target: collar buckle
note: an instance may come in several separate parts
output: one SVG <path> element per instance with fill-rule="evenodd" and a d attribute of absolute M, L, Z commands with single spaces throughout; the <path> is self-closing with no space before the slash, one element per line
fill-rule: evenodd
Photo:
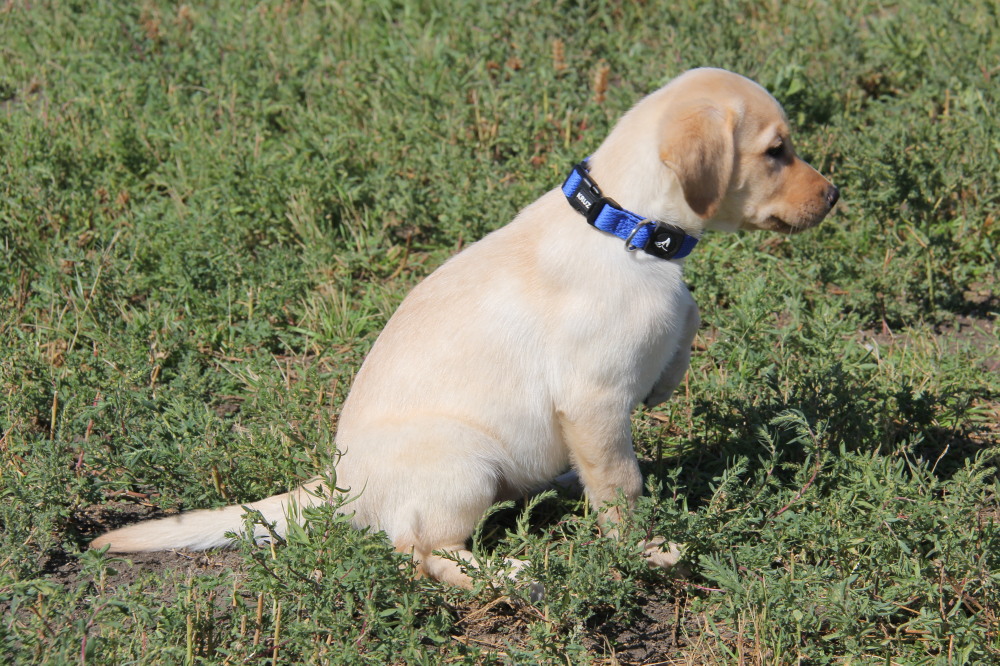
<path fill-rule="evenodd" d="M 620 208 L 615 200 L 604 196 L 599 187 L 589 175 L 589 166 L 586 159 L 573 167 L 562 187 L 563 192 L 571 206 L 586 218 L 587 222 L 593 226 L 605 207 L 609 205 L 613 208 Z"/>
<path fill-rule="evenodd" d="M 597 218 L 604 206 L 606 201 L 599 187 L 589 176 L 586 160 L 574 166 L 563 186 L 563 191 L 572 207 L 587 218 L 588 222 L 593 224 L 593 220 Z"/>

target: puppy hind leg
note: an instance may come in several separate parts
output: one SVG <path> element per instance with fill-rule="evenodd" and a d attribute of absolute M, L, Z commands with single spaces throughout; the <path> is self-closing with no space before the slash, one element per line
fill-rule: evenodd
<path fill-rule="evenodd" d="M 481 566 L 467 545 L 482 517 L 497 500 L 503 485 L 502 476 L 503 460 L 496 452 L 503 449 L 502 443 L 475 425 L 456 420 L 439 418 L 409 421 L 393 433 L 393 440 L 406 440 L 407 445 L 381 466 L 377 479 L 378 495 L 377 525 L 385 530 L 398 552 L 411 553 L 420 573 L 439 581 L 468 589 L 474 585 L 468 571 Z"/>
<path fill-rule="evenodd" d="M 471 567 L 478 567 L 478 562 L 466 545 L 478 522 L 494 501 L 500 486 L 499 475 L 495 467 L 474 452 L 488 450 L 493 442 L 476 430 L 452 423 L 430 425 L 424 422 L 422 435 L 423 445 L 414 448 L 423 455 L 411 455 L 399 460 L 390 469 L 405 470 L 405 474 L 388 481 L 384 505 L 393 509 L 383 516 L 383 526 L 398 552 L 411 553 L 420 573 L 439 581 L 468 589 L 472 588 L 472 580 L 465 571 Z M 441 556 L 440 551 L 448 552 L 453 558 Z"/>
<path fill-rule="evenodd" d="M 393 542 L 398 551 L 412 554 L 419 572 L 435 580 L 467 589 L 473 589 L 473 578 L 469 572 L 481 568 L 481 563 L 468 547 L 468 540 L 473 534 L 477 524 L 493 502 L 498 483 L 476 483 L 476 478 L 469 478 L 471 485 L 463 489 L 452 487 L 452 492 L 443 491 L 446 485 L 432 484 L 437 490 L 434 503 L 418 501 L 407 507 L 405 529 Z M 519 574 L 529 563 L 506 557 L 508 578 L 517 581 L 524 580 Z M 533 600 L 541 598 L 541 586 L 533 581 L 528 581 Z"/>
<path fill-rule="evenodd" d="M 453 557 L 446 557 L 434 552 L 421 556 L 414 554 L 419 558 L 418 569 L 434 580 L 466 589 L 472 589 L 473 581 L 466 571 L 470 568 L 478 568 L 479 564 L 472 552 L 466 549 L 464 544 L 454 544 L 436 549 L 438 552 L 443 551 L 448 553 Z"/>
<path fill-rule="evenodd" d="M 479 569 L 480 565 L 474 554 L 465 548 L 463 544 L 441 549 L 423 557 L 419 563 L 419 569 L 425 574 L 435 580 L 467 589 L 473 589 L 473 580 L 468 571 L 472 569 Z M 512 581 L 527 588 L 530 601 L 535 602 L 541 601 L 546 593 L 542 583 L 525 577 L 523 570 L 530 566 L 530 562 L 513 558 L 505 558 L 508 570 L 507 577 Z M 444 550 L 447 556 L 438 553 Z"/>

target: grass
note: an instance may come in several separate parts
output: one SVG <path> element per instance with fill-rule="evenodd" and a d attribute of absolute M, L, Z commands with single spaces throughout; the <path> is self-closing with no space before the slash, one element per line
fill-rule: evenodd
<path fill-rule="evenodd" d="M 510 663 L 990 663 L 1000 658 L 1000 539 L 997 471 L 1000 407 L 996 277 L 1000 159 L 998 15 L 993 2 L 487 3 L 390 2 L 126 3 L 91 1 L 0 4 L 0 651 L 17 663 Z M 132 517 L 256 499 L 289 488 L 331 459 L 336 413 L 363 356 L 406 291 L 454 252 L 509 219 L 597 146 L 617 117 L 637 99 L 691 66 L 718 65 L 755 77 L 787 107 L 801 153 L 842 188 L 837 214 L 808 235 L 709 235 L 687 263 L 686 274 L 705 319 L 688 379 L 673 402 L 633 419 L 649 487 L 628 533 L 662 533 L 687 543 L 690 578 L 678 581 L 642 568 L 627 544 L 596 538 L 594 519 L 578 499 L 560 494 L 498 511 L 483 523 L 473 546 L 492 561 L 525 556 L 550 594 L 542 604 L 484 579 L 472 594 L 420 580 L 379 535 L 355 532 L 326 507 L 277 547 L 242 544 L 234 554 L 116 558 L 84 550 L 95 534 Z"/>

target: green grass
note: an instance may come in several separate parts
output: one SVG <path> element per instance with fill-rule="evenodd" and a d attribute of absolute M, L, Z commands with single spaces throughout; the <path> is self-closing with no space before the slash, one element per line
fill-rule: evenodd
<path fill-rule="evenodd" d="M 996 3 L 536 2 L 503 3 L 359 2 L 165 3 L 11 2 L 0 5 L 0 630 L 0 651 L 16 663 L 443 663 L 640 663 L 991 663 L 1000 659 L 1000 434 L 1000 334 L 996 327 L 1000 184 L 1000 26 Z M 576 498 L 559 495 L 500 511 L 484 522 L 474 545 L 488 560 L 525 556 L 550 595 L 534 606 L 522 590 L 483 582 L 471 595 L 419 579 L 378 535 L 355 532 L 325 507 L 275 549 L 244 544 L 221 574 L 166 565 L 128 579 L 129 562 L 85 551 L 88 541 L 129 507 L 192 508 L 253 500 L 289 488 L 331 459 L 336 415 L 362 357 L 407 290 L 457 249 L 504 223 L 598 145 L 614 121 L 637 99 L 691 66 L 732 68 L 761 82 L 787 107 L 800 152 L 842 188 L 837 214 L 811 233 L 787 239 L 766 234 L 706 237 L 685 268 L 704 320 L 689 376 L 673 402 L 633 419 L 649 488 L 622 543 L 596 537 L 594 517 Z M 687 542 L 690 579 L 678 582 L 642 567 L 628 545 L 649 532 Z"/>

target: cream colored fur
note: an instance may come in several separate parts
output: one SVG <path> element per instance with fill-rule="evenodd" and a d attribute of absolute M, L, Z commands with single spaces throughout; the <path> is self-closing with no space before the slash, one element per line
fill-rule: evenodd
<path fill-rule="evenodd" d="M 464 568 L 434 551 L 450 551 L 474 566 L 466 544 L 483 512 L 499 499 L 521 495 L 542 487 L 570 467 L 576 471 L 594 508 L 600 510 L 620 492 L 632 503 L 641 494 L 642 480 L 631 440 L 630 413 L 642 400 L 652 406 L 669 398 L 688 368 L 692 340 L 699 325 L 698 309 L 682 280 L 682 260 L 667 261 L 624 249 L 624 241 L 589 227 L 556 187 L 525 208 L 513 221 L 454 256 L 415 288 L 391 318 L 358 373 L 339 420 L 337 483 L 356 498 L 348 506 L 357 525 L 384 530 L 398 550 L 412 553 L 426 575 L 459 585 L 471 584 Z M 591 158 L 591 173 L 606 195 L 636 214 L 672 223 L 699 237 L 704 230 L 770 229 L 789 233 L 816 225 L 836 202 L 837 189 L 794 154 L 784 113 L 769 94 L 750 80 L 721 70 L 703 69 L 686 73 L 638 103 L 622 119 Z M 225 546 L 224 531 L 240 531 L 242 508 L 198 511 L 113 531 L 93 542 L 118 552 Z M 292 493 L 303 506 L 322 500 L 301 490 L 250 504 L 281 528 Z M 669 567 L 679 556 L 660 539 L 648 543 L 645 554 L 652 564 Z M 606 532 L 613 534 L 619 515 L 603 514 Z"/>

